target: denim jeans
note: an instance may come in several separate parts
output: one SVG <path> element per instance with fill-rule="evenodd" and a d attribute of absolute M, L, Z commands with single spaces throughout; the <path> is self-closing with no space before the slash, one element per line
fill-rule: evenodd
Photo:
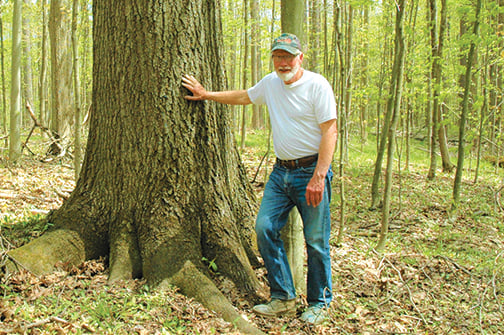
<path fill-rule="evenodd" d="M 272 298 L 285 300 L 295 298 L 296 294 L 291 272 L 282 240 L 280 236 L 280 231 L 286 224 L 289 213 L 295 205 L 299 211 L 303 222 L 303 229 L 308 258 L 307 291 L 307 299 L 310 306 L 322 306 L 330 303 L 332 299 L 332 289 L 331 266 L 329 242 L 331 226 L 330 221 L 330 211 L 332 171 L 330 167 L 327 175 L 322 202 L 316 207 L 307 205 L 305 195 L 307 185 L 311 178 L 316 167 L 316 162 L 310 166 L 289 169 L 276 164 L 266 185 L 261 205 L 257 216 L 255 229 L 256 231 L 259 250 L 265 263 Z"/>

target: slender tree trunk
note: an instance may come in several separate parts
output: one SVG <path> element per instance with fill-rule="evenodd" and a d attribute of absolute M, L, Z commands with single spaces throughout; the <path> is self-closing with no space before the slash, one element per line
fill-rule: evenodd
<path fill-rule="evenodd" d="M 42 35 L 41 46 L 40 67 L 40 71 L 38 87 L 39 99 L 39 119 L 44 125 L 48 125 L 48 121 L 49 121 L 47 113 L 48 107 L 48 98 L 47 75 L 47 69 L 48 65 L 47 54 L 47 41 L 48 37 L 47 20 L 47 5 L 46 0 L 42 0 L 41 4 L 42 16 Z"/>
<path fill-rule="evenodd" d="M 248 31 L 249 13 L 248 15 L 249 1 L 251 0 L 244 0 L 244 14 L 243 12 L 244 20 L 244 40 L 243 51 L 244 49 L 243 56 L 243 69 L 247 69 L 248 65 L 249 38 Z M 247 119 L 246 115 L 247 107 L 246 105 L 242 106 L 241 141 L 241 150 L 243 151 L 245 148 L 246 135 L 247 127 Z M 242 86 L 245 90 L 248 86 L 248 71 L 244 70 L 242 77 Z"/>
<path fill-rule="evenodd" d="M 328 44 L 329 40 L 328 31 L 328 19 L 329 5 L 327 0 L 324 0 L 323 7 L 324 5 L 323 12 L 323 41 L 324 45 L 323 60 L 323 75 L 327 78 L 329 78 L 330 73 L 329 60 L 330 53 Z"/>
<path fill-rule="evenodd" d="M 387 51 L 389 47 L 389 41 L 387 36 L 384 43 L 380 74 L 379 79 L 377 113 L 376 112 L 377 132 L 377 155 L 375 163 L 371 191 L 371 202 L 370 209 L 373 210 L 380 206 L 380 181 L 382 173 L 382 165 L 386 147 L 386 139 L 388 135 L 388 130 L 390 126 L 392 115 L 387 111 L 384 117 L 383 125 L 380 129 L 380 124 L 382 105 L 382 99 L 385 82 L 386 67 L 388 66 L 388 62 Z"/>
<path fill-rule="evenodd" d="M 320 0 L 310 0 L 309 15 L 309 47 L 309 58 L 308 69 L 318 73 L 324 70 L 320 61 L 321 41 L 320 39 L 322 30 L 321 7 L 322 5 Z"/>
<path fill-rule="evenodd" d="M 4 62 L 5 56 L 3 39 L 3 21 L 1 17 L 1 11 L 0 13 L 0 37 L 1 67 L 1 78 L 2 88 L 1 86 L 2 94 L 2 125 L 3 133 L 7 134 L 7 109 L 6 96 L 5 73 L 5 69 Z"/>
<path fill-rule="evenodd" d="M 480 13 L 482 4 L 481 0 L 477 0 L 476 5 L 476 20 L 475 20 L 472 33 L 474 38 L 471 41 L 470 49 L 467 58 L 467 65 L 465 75 L 465 81 L 464 94 L 462 104 L 462 110 L 460 119 L 459 134 L 459 139 L 458 156 L 456 172 L 453 189 L 453 199 L 450 211 L 450 217 L 453 219 L 456 213 L 460 200 L 460 193 L 465 153 L 465 147 L 464 143 L 465 139 L 465 127 L 469 106 L 469 100 L 473 63 L 476 50 L 476 39 L 479 35 Z"/>
<path fill-rule="evenodd" d="M 286 225 L 281 232 L 292 273 L 295 287 L 298 295 L 306 291 L 305 286 L 305 282 L 303 273 L 304 257 L 304 244 L 303 225 L 301 217 L 296 207 L 289 213 L 289 218 Z M 282 31 L 295 34 L 300 40 L 302 44 L 306 45 L 306 36 L 301 23 L 304 19 L 305 2 L 301 0 L 281 0 L 281 17 Z"/>
<path fill-rule="evenodd" d="M 443 171 L 448 172 L 452 171 L 454 166 L 450 161 L 446 135 L 446 130 L 443 121 L 442 111 L 440 99 L 442 86 L 442 62 L 444 41 L 447 22 L 447 11 L 446 0 L 441 0 L 441 18 L 439 26 L 439 34 L 438 29 L 437 15 L 438 11 L 436 1 L 438 0 L 429 0 L 430 8 L 431 50 L 431 55 L 432 63 L 431 78 L 433 82 L 433 91 L 432 119 L 431 159 L 430 166 L 427 178 L 431 180 L 436 177 L 437 161 L 437 144 L 439 144 L 442 160 Z"/>
<path fill-rule="evenodd" d="M 49 26 L 51 57 L 51 79 L 52 87 L 51 92 L 52 96 L 50 129 L 58 135 L 58 139 L 67 140 L 69 136 L 74 117 L 73 109 L 72 78 L 71 27 L 70 6 L 67 2 L 70 0 L 52 0 L 50 3 L 50 17 Z M 50 154 L 59 154 L 60 146 L 53 145 L 50 150 Z"/>
<path fill-rule="evenodd" d="M 443 121 L 444 119 L 441 106 L 439 104 L 439 98 L 442 86 L 442 68 L 441 64 L 443 55 L 447 26 L 447 13 L 448 9 L 446 0 L 441 0 L 441 16 L 439 29 L 438 52 L 437 58 L 440 64 L 436 70 L 440 72 L 436 76 L 436 80 L 437 84 L 436 87 L 439 91 L 437 95 L 438 107 L 437 115 L 438 117 L 439 133 L 438 135 L 441 155 L 443 170 L 445 172 L 452 172 L 455 166 L 450 160 L 450 154 L 448 148 L 447 130 Z"/>
<path fill-rule="evenodd" d="M 22 10 L 23 0 L 14 0 L 14 5 L 12 31 L 12 51 L 11 74 L 10 125 L 9 158 L 10 162 L 15 162 L 20 158 L 21 152 L 21 102 L 21 40 Z"/>
<path fill-rule="evenodd" d="M 483 103 L 479 113 L 478 138 L 477 145 L 476 166 L 475 170 L 474 183 L 477 183 L 479 174 L 481 159 L 482 145 L 484 133 L 484 126 L 485 116 L 488 115 L 488 91 L 487 87 L 488 81 L 488 48 L 487 50 L 485 59 L 485 63 L 484 70 L 482 75 L 483 87 Z"/>
<path fill-rule="evenodd" d="M 431 48 L 431 70 L 429 79 L 429 91 L 433 93 L 429 95 L 429 103 L 431 107 L 431 114 L 430 119 L 431 123 L 430 140 L 430 164 L 427 177 L 430 181 L 436 177 L 437 167 L 437 149 L 439 129 L 438 106 L 438 96 L 436 96 L 436 92 L 435 85 L 439 83 L 436 81 L 435 74 L 439 65 L 440 60 L 437 59 L 438 51 L 437 52 L 438 46 L 437 42 L 438 38 L 437 23 L 437 7 L 436 0 L 428 0 L 430 17 L 429 15 L 429 21 Z"/>
<path fill-rule="evenodd" d="M 35 109 L 35 106 L 33 96 L 33 79 L 32 68 L 31 45 L 31 34 L 30 21 L 28 15 L 25 15 L 22 20 L 23 20 L 22 26 L 23 44 L 22 42 L 23 48 L 24 59 L 22 75 L 23 81 L 22 88 L 23 96 L 25 101 L 24 105 L 29 104 Z M 27 125 L 32 122 L 31 118 L 27 116 L 23 117 L 26 113 L 22 113 L 22 120 L 22 124 Z M 24 4 L 25 8 L 29 8 L 32 3 L 28 0 L 24 0 Z"/>
<path fill-rule="evenodd" d="M 91 15 L 90 9 L 88 5 L 88 0 L 81 0 L 80 15 L 81 22 L 79 28 L 81 32 L 79 40 L 82 40 L 82 52 L 80 56 L 81 61 L 80 63 L 82 71 L 81 72 L 81 110 L 87 114 L 89 113 L 91 103 L 90 88 L 92 84 L 92 74 L 87 70 L 92 64 L 92 54 L 91 50 L 92 40 L 92 31 L 91 26 L 92 24 L 90 19 Z M 83 115 L 83 118 L 87 119 L 87 115 Z"/>
<path fill-rule="evenodd" d="M 365 30 L 364 43 L 363 47 L 364 53 L 362 63 L 361 84 L 364 91 L 364 103 L 362 103 L 360 110 L 360 133 L 361 137 L 360 141 L 362 146 L 367 143 L 367 136 L 368 138 L 367 129 L 368 125 L 369 103 L 368 105 L 369 97 L 369 59 L 368 55 L 370 50 L 369 45 L 369 5 L 365 5 L 364 12 L 364 32 Z"/>
<path fill-rule="evenodd" d="M 390 126 L 388 130 L 388 135 L 387 166 L 385 180 L 385 189 L 383 199 L 381 226 L 380 237 L 376 249 L 380 251 L 385 248 L 388 231 L 391 196 L 391 191 L 393 179 L 393 164 L 394 156 L 395 134 L 396 127 L 400 116 L 400 112 L 402 88 L 405 54 L 406 54 L 403 31 L 403 25 L 406 8 L 406 4 L 405 0 L 399 0 L 397 6 L 395 30 L 395 55 L 391 81 L 390 96 L 387 106 L 387 114 L 393 114 Z"/>
<path fill-rule="evenodd" d="M 352 97 L 353 75 L 353 32 L 354 10 L 352 5 L 348 5 L 348 9 L 346 31 L 345 60 L 344 83 L 341 84 L 345 86 L 345 93 L 341 96 L 345 99 L 343 112 L 346 114 L 342 121 L 347 122 L 350 118 L 352 111 Z M 348 131 L 346 131 L 339 136 L 340 141 L 344 142 L 342 148 L 344 149 L 343 156 L 346 162 L 348 159 L 348 145 L 349 141 L 348 136 Z M 347 125 L 340 124 L 340 127 L 346 127 Z"/>
<path fill-rule="evenodd" d="M 260 50 L 259 46 L 260 36 L 260 30 L 261 28 L 259 16 L 259 0 L 250 0 L 251 8 L 250 6 L 251 26 L 251 43 L 250 47 L 251 51 L 251 81 L 252 85 L 255 85 L 259 79 L 260 71 Z M 260 112 L 261 110 L 260 106 L 253 104 L 252 107 L 252 129 L 258 129 L 263 127 L 263 119 Z"/>
<path fill-rule="evenodd" d="M 78 38 L 77 28 L 78 24 L 79 4 L 79 0 L 73 0 L 72 13 L 72 32 L 71 36 L 72 40 L 73 62 L 73 68 L 74 106 L 74 167 L 75 179 L 78 179 L 80 172 L 82 160 L 82 150 L 81 146 L 82 130 L 81 105 L 80 92 L 79 57 Z"/>

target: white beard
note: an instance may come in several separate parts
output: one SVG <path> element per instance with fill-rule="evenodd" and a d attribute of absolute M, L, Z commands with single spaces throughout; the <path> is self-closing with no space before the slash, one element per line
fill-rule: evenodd
<path fill-rule="evenodd" d="M 282 73 L 278 71 L 284 69 L 288 69 L 288 67 L 282 67 L 277 70 L 276 71 L 276 72 L 278 76 L 282 81 L 287 82 L 291 80 L 296 74 L 299 70 L 300 69 L 300 65 L 296 65 L 296 66 L 292 68 L 290 72 L 286 73 Z"/>

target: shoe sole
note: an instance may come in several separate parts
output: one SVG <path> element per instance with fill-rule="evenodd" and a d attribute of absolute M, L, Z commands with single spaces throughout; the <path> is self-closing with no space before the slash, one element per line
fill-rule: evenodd
<path fill-rule="evenodd" d="M 253 309 L 252 311 L 256 314 L 261 316 L 268 317 L 272 317 L 289 316 L 293 316 L 296 314 L 296 310 L 291 310 L 274 313 L 265 313 Z"/>

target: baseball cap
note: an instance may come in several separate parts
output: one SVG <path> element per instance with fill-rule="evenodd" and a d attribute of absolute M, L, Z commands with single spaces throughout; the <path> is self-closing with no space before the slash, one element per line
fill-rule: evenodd
<path fill-rule="evenodd" d="M 287 33 L 283 33 L 283 34 L 276 38 L 273 42 L 272 46 L 271 51 L 278 50 L 283 50 L 288 52 L 294 55 L 297 55 L 301 53 L 301 44 L 298 38 L 293 34 Z"/>

